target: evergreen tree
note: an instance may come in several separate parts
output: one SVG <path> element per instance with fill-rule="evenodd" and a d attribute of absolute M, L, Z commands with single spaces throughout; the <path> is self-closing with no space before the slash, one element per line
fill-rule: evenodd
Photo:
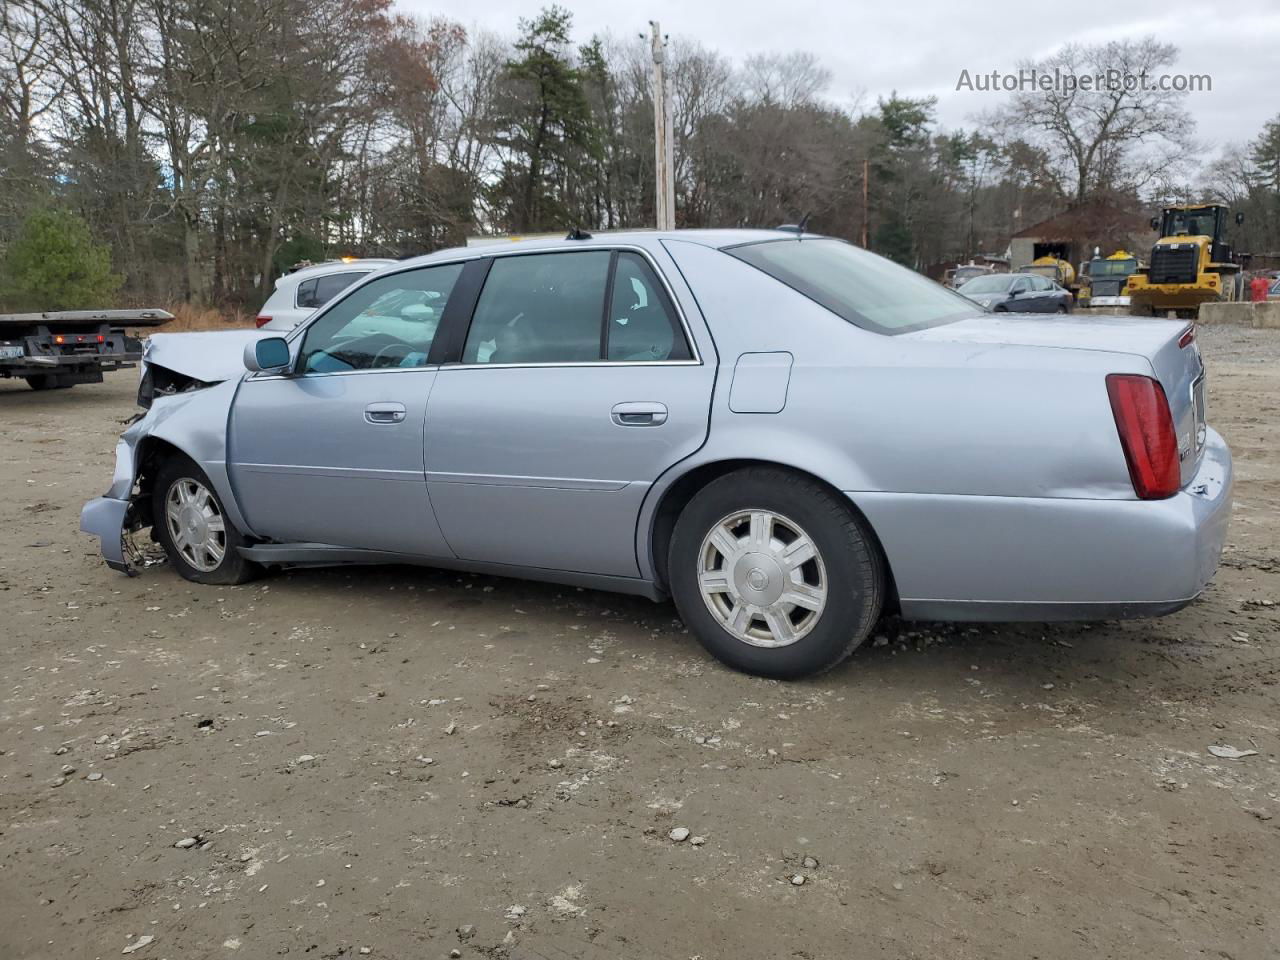
<path fill-rule="evenodd" d="M 501 177 L 492 190 L 495 208 L 503 211 L 512 231 L 533 232 L 572 225 L 564 188 L 577 179 L 585 159 L 595 157 L 596 149 L 592 119 L 582 73 L 569 57 L 572 14 L 557 6 L 550 6 L 532 20 L 521 20 L 521 36 L 514 45 L 517 57 L 506 62 L 493 122 L 494 140 L 506 155 Z"/>
<path fill-rule="evenodd" d="M 94 240 L 84 219 L 66 211 L 44 210 L 32 214 L 24 221 L 16 239 L 7 250 L 0 280 L 0 298 L 10 309 L 36 311 L 62 310 L 108 306 L 113 302 L 122 278 L 112 272 L 109 246 Z"/>

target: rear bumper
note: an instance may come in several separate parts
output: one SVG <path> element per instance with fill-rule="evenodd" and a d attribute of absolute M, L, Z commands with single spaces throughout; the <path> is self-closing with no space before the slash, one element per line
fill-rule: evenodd
<path fill-rule="evenodd" d="M 1210 428 L 1198 472 L 1176 496 L 1160 501 L 911 495 L 850 493 L 880 538 L 893 574 L 904 617 L 915 619 L 1004 621 L 1091 620 L 1164 615 L 1182 608 L 1201 593 L 1217 569 L 1230 517 L 1232 492 L 1232 456 L 1222 437 Z"/>

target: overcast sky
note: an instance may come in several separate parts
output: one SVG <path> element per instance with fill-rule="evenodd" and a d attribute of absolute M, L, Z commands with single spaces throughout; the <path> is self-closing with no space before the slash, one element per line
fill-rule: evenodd
<path fill-rule="evenodd" d="M 1191 94 L 1186 105 L 1197 121 L 1197 136 L 1215 151 L 1217 142 L 1252 140 L 1280 110 L 1280 1 L 1270 0 L 1244 8 L 1195 0 L 1072 0 L 1066 3 L 1044 4 L 999 0 L 962 5 L 951 0 L 883 0 L 879 2 L 724 0 L 647 0 L 637 5 L 608 0 L 560 0 L 574 14 L 575 38 L 580 43 L 599 31 L 623 37 L 648 30 L 648 19 L 658 19 L 666 33 L 694 38 L 738 60 L 754 52 L 811 51 L 832 74 L 828 98 L 850 104 L 860 94 L 868 105 L 894 90 L 910 96 L 937 95 L 939 120 L 949 128 L 970 124 L 972 116 L 1000 102 L 997 94 L 955 91 L 960 73 L 1014 72 L 1019 59 L 1037 59 L 1065 41 L 1096 42 L 1149 35 L 1178 46 L 1182 54 L 1174 72 L 1212 75 L 1212 92 Z M 424 16 L 435 15 L 513 35 L 517 19 L 535 14 L 541 3 L 509 0 L 396 0 L 401 10 Z M 636 11 L 622 17 L 620 8 Z"/>

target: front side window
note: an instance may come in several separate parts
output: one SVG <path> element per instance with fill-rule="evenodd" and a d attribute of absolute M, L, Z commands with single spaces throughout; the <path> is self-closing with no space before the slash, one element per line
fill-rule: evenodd
<path fill-rule="evenodd" d="M 835 239 L 796 239 L 768 240 L 727 248 L 725 252 L 759 269 L 855 325 L 881 334 L 895 334 L 937 326 L 973 316 L 974 307 L 970 301 L 917 273 L 884 258 Z M 966 284 L 966 293 L 979 292 Z"/>
<path fill-rule="evenodd" d="M 298 369 L 304 373 L 322 373 L 425 366 L 443 312 L 462 268 L 462 264 L 448 264 L 405 271 L 378 278 L 358 288 L 335 304 L 306 330 Z"/>

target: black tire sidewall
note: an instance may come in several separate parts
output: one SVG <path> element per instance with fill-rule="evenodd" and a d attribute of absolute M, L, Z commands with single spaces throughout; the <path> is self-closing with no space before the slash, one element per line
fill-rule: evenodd
<path fill-rule="evenodd" d="M 793 679 L 823 672 L 845 659 L 865 639 L 879 615 L 883 596 L 883 564 L 871 533 L 852 508 L 817 481 L 779 469 L 755 468 L 732 473 L 709 484 L 692 499 L 678 518 L 669 551 L 667 575 L 671 594 L 685 623 L 709 652 L 726 664 L 744 672 L 779 679 Z M 770 510 L 798 524 L 813 539 L 822 558 L 828 585 L 828 600 L 817 624 L 799 642 L 778 648 L 755 647 L 728 634 L 707 607 L 697 583 L 698 554 L 704 537 L 713 525 L 732 512 L 756 508 Z"/>
<path fill-rule="evenodd" d="M 252 566 L 242 557 L 237 548 L 245 543 L 244 538 L 229 518 L 221 496 L 203 471 L 187 457 L 175 456 L 166 461 L 156 475 L 152 491 L 152 520 L 155 539 L 163 546 L 171 564 L 184 579 L 199 583 L 225 585 L 244 582 L 252 576 Z M 211 571 L 202 571 L 190 565 L 176 548 L 167 527 L 165 508 L 165 500 L 174 483 L 182 479 L 191 479 L 205 487 L 216 502 L 223 518 L 226 534 L 227 548 L 219 566 Z"/>

